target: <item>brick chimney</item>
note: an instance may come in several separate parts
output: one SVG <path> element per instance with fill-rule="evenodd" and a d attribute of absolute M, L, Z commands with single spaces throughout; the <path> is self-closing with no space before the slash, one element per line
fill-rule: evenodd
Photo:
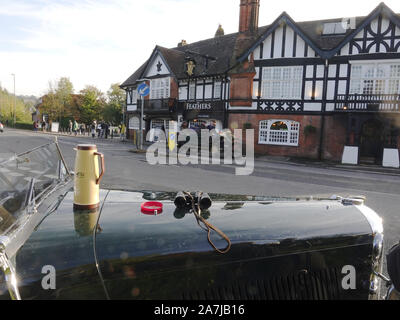
<path fill-rule="evenodd" d="M 254 57 L 251 53 L 249 57 L 237 65 L 237 58 L 244 54 L 245 51 L 254 43 L 257 36 L 259 14 L 260 0 L 240 0 L 240 7 L 239 34 L 236 40 L 234 51 L 232 57 L 232 65 L 236 65 L 230 70 L 231 88 L 230 92 L 231 106 L 252 107 L 253 89 L 253 80 L 256 75 L 256 70 L 254 64 Z"/>
<path fill-rule="evenodd" d="M 258 28 L 259 18 L 259 14 L 260 0 L 240 0 L 240 8 L 239 31 L 241 33 L 252 33 L 256 32 Z"/>

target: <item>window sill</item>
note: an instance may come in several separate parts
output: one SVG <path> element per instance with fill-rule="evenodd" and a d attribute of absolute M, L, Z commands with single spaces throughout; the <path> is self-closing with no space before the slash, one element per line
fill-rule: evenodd
<path fill-rule="evenodd" d="M 277 146 L 292 147 L 299 147 L 299 145 L 297 144 L 290 144 L 276 143 L 262 142 L 258 142 L 259 145 L 270 145 Z"/>

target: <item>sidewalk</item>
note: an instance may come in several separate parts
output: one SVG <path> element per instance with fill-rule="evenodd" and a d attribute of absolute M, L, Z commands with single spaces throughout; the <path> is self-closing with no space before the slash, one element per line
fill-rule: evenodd
<path fill-rule="evenodd" d="M 386 168 L 379 165 L 372 165 L 366 164 L 352 165 L 342 164 L 338 162 L 329 161 L 327 160 L 321 161 L 310 159 L 277 156 L 259 155 L 256 154 L 254 159 L 256 164 L 258 162 L 276 163 L 281 164 L 285 164 L 302 167 L 311 167 L 323 169 L 331 169 L 336 170 L 366 173 L 370 173 L 396 176 L 400 176 L 400 168 Z M 169 153 L 168 147 L 166 149 L 166 153 L 161 154 L 168 157 Z M 150 144 L 146 143 L 143 148 L 146 149 Z M 198 154 L 201 158 L 201 150 L 199 150 Z M 221 160 L 223 160 L 223 154 L 221 151 Z M 138 150 L 131 150 L 134 152 L 138 152 Z"/>
<path fill-rule="evenodd" d="M 40 131 L 34 132 L 36 131 L 30 131 L 34 134 L 40 134 L 58 136 L 76 138 L 85 138 L 91 141 L 97 141 L 113 143 L 121 143 L 132 144 L 133 147 L 132 141 L 124 139 L 120 139 L 120 137 L 119 136 L 111 138 L 113 137 L 109 136 L 107 139 L 103 138 L 98 138 L 96 133 L 95 139 L 94 137 L 93 139 L 90 133 L 90 135 L 84 134 L 85 135 L 76 134 L 78 135 L 72 134 L 70 134 L 66 132 L 61 132 L 55 133 L 57 132 Z M 22 130 L 20 129 L 11 129 L 14 130 Z M 26 131 L 28 130 L 24 130 L 22 131 Z"/>
<path fill-rule="evenodd" d="M 286 157 L 255 155 L 255 161 L 270 162 L 279 163 L 284 164 L 284 163 L 293 165 L 311 167 L 339 170 L 346 171 L 360 172 L 382 174 L 391 175 L 395 175 L 400 176 L 400 168 L 386 168 L 379 165 L 371 165 L 367 164 L 351 165 L 343 164 L 336 162 L 325 160 L 327 161 L 320 161 L 316 160 Z"/>

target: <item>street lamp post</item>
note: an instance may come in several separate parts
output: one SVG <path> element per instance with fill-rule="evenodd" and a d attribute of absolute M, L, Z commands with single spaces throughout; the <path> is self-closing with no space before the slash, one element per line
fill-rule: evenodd
<path fill-rule="evenodd" d="M 15 83 L 15 74 L 12 74 L 13 78 L 14 86 L 14 102 L 13 117 L 13 126 L 15 129 L 16 121 L 16 98 Z"/>

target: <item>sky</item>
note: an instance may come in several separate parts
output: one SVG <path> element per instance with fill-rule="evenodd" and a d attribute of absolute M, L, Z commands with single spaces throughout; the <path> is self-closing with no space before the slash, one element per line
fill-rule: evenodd
<path fill-rule="evenodd" d="M 0 0 L 0 84 L 10 92 L 14 92 L 13 75 L 15 74 L 16 94 L 42 96 L 49 89 L 49 82 L 53 83 L 62 77 L 69 77 L 77 93 L 87 85 L 93 85 L 106 92 L 112 83 L 122 83 L 139 67 L 147 60 L 156 44 L 168 48 L 175 47 L 183 38 L 189 43 L 213 37 L 220 23 L 224 29 L 226 34 L 238 31 L 240 0 Z M 296 21 L 301 21 L 360 16 L 366 16 L 380 4 L 377 0 L 336 0 L 332 1 L 320 0 L 261 0 L 259 26 L 271 24 L 284 10 Z M 385 3 L 395 12 L 400 13 L 400 0 L 386 0 Z"/>

